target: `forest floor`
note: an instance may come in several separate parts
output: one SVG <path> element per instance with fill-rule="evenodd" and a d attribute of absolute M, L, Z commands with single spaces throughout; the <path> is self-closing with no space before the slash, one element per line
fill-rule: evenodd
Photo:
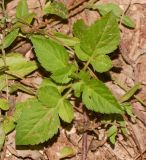
<path fill-rule="evenodd" d="M 141 83 L 141 89 L 137 92 L 135 96 L 139 97 L 145 104 L 141 104 L 136 98 L 133 97 L 129 100 L 133 108 L 134 117 L 130 119 L 125 117 L 128 130 L 128 136 L 126 137 L 121 134 L 117 134 L 115 145 L 111 145 L 104 135 L 105 129 L 99 124 L 98 119 L 90 120 L 88 116 L 85 124 L 85 117 L 80 110 L 80 105 L 75 114 L 75 121 L 70 125 L 68 125 L 68 131 L 66 131 L 65 126 L 62 127 L 58 135 L 54 137 L 51 141 L 37 147 L 16 148 L 15 143 L 15 130 L 7 136 L 7 137 L 2 155 L 2 160 L 19 160 L 23 159 L 28 160 L 30 159 L 35 160 L 58 160 L 59 151 L 62 146 L 71 146 L 77 153 L 73 156 L 65 160 L 80 160 L 83 154 L 87 154 L 87 160 L 146 160 L 146 0 L 100 0 L 97 2 L 106 3 L 115 3 L 119 5 L 131 19 L 133 19 L 136 25 L 134 29 L 130 29 L 124 26 L 120 25 L 121 33 L 121 40 L 119 48 L 116 52 L 116 56 L 112 57 L 114 67 L 118 67 L 120 70 L 111 70 L 103 76 L 106 84 L 117 98 L 121 97 L 125 92 L 120 85 L 121 84 L 128 88 L 132 87 L 139 82 Z M 72 24 L 78 19 L 83 19 L 86 24 L 89 25 L 99 18 L 99 12 L 82 8 L 82 5 L 88 0 L 58 0 L 65 4 L 70 10 L 70 17 L 66 23 L 57 23 L 55 21 L 48 25 L 48 29 L 53 26 L 57 30 L 69 35 L 72 35 Z M 22 41 L 18 46 L 11 50 L 22 53 L 26 58 L 33 57 L 32 49 L 30 44 Z M 41 9 L 44 5 L 45 0 L 28 0 L 28 5 L 30 10 L 36 13 L 38 17 L 41 17 Z M 39 84 L 43 77 L 37 71 L 30 76 L 22 80 L 26 83 L 34 85 Z M 10 0 L 6 6 L 6 11 L 10 17 L 14 17 L 18 0 Z M 29 97 L 26 93 L 18 92 L 17 96 L 12 94 L 11 99 L 12 103 L 23 101 Z M 83 144 L 84 133 L 81 131 L 86 127 L 87 133 Z M 91 133 L 92 125 L 96 125 L 96 133 Z M 86 153 L 82 153 L 85 146 L 86 148 Z M 113 81 L 108 75 L 110 74 L 114 79 Z M 76 4 L 80 4 L 77 7 Z"/>

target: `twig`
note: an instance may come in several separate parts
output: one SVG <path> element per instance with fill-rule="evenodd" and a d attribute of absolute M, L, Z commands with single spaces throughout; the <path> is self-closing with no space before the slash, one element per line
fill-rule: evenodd
<path fill-rule="evenodd" d="M 88 137 L 86 129 L 87 118 L 86 111 L 84 109 L 83 107 L 83 109 L 84 113 L 83 111 L 84 121 L 84 129 L 82 141 L 82 156 L 81 160 L 87 160 L 87 153 L 88 149 L 87 144 L 87 135 Z M 83 105 L 82 104 L 82 106 L 83 106 Z"/>

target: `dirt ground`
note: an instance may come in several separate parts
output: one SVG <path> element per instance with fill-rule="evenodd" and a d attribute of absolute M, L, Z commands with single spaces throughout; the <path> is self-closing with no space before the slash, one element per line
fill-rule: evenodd
<path fill-rule="evenodd" d="M 105 130 L 96 119 L 96 121 L 87 120 L 87 125 L 91 126 L 96 124 L 96 133 L 94 134 L 87 133 L 87 160 L 146 160 L 146 0 L 98 0 L 102 3 L 107 3 L 112 2 L 118 4 L 134 21 L 136 25 L 135 29 L 129 29 L 124 26 L 120 25 L 121 33 L 121 42 L 116 57 L 113 57 L 113 62 L 114 66 L 119 67 L 120 71 L 116 72 L 112 69 L 108 74 L 112 77 L 125 86 L 130 88 L 131 87 L 138 82 L 141 82 L 141 88 L 136 96 L 140 98 L 145 104 L 141 104 L 136 98 L 133 98 L 129 101 L 132 105 L 135 118 L 131 119 L 125 117 L 128 130 L 128 136 L 126 137 L 119 133 L 116 140 L 115 146 L 110 145 L 104 134 Z M 30 149 L 29 147 L 25 148 L 16 148 L 15 143 L 15 131 L 8 135 L 6 141 L 2 155 L 2 160 L 19 160 L 23 159 L 28 160 L 59 160 L 59 151 L 62 146 L 72 146 L 76 152 L 76 155 L 70 158 L 65 158 L 72 160 L 80 160 L 82 156 L 82 150 L 83 146 L 82 141 L 83 137 L 82 126 L 84 126 L 84 117 L 81 113 L 76 111 L 74 122 L 70 125 L 68 125 L 68 130 L 67 132 L 63 124 L 59 134 L 50 141 L 45 144 Z M 82 5 L 88 0 L 57 0 L 64 3 L 70 9 L 70 17 L 65 24 L 53 22 L 48 25 L 48 29 L 51 27 L 66 34 L 71 35 L 72 33 L 72 25 L 76 20 L 81 18 L 84 19 L 85 23 L 89 25 L 93 23 L 99 16 L 98 12 L 86 9 L 82 9 Z M 36 13 L 39 21 L 42 15 L 41 10 L 45 3 L 45 0 L 28 0 L 28 5 L 30 9 Z M 118 98 L 126 92 L 111 78 L 110 78 L 104 82 L 110 88 L 114 95 Z M 27 43 L 20 42 L 19 46 L 14 48 L 13 50 L 24 54 L 28 58 L 32 56 L 33 58 L 33 54 L 31 51 L 31 46 Z M 35 72 L 34 74 L 22 80 L 26 83 L 34 85 L 40 84 L 42 78 L 39 72 Z M 12 0 L 7 3 L 6 10 L 10 17 L 14 17 L 16 6 L 19 0 Z M 17 97 L 13 95 L 11 98 L 14 103 L 22 101 L 30 97 L 26 94 L 19 92 Z M 78 7 L 72 7 L 79 3 Z"/>

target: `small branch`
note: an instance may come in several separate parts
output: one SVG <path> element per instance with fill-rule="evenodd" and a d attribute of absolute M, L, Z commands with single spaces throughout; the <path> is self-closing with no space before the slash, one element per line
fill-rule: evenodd
<path fill-rule="evenodd" d="M 87 154 L 88 150 L 87 141 L 88 138 L 86 137 L 88 137 L 86 125 L 87 123 L 87 117 L 85 109 L 83 107 L 83 103 L 82 106 L 84 113 L 83 111 L 84 125 L 84 130 L 82 140 L 82 156 L 81 160 L 87 160 Z"/>

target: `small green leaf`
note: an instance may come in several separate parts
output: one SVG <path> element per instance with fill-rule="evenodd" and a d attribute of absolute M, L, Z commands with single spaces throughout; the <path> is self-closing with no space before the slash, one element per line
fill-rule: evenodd
<path fill-rule="evenodd" d="M 124 109 L 128 116 L 129 115 L 130 117 L 134 117 L 132 110 L 132 107 L 130 103 L 124 103 L 123 102 L 122 107 L 124 107 Z"/>
<path fill-rule="evenodd" d="M 50 2 L 46 3 L 45 8 L 44 6 L 44 10 L 43 8 L 45 14 L 54 14 L 64 19 L 67 19 L 68 17 L 68 11 L 64 4 L 60 2 L 55 2 L 55 1 L 51 3 Z"/>
<path fill-rule="evenodd" d="M 93 67 L 96 71 L 101 73 L 104 72 L 105 72 L 111 69 L 112 67 L 112 62 L 109 57 L 110 56 L 104 55 L 98 55 L 92 59 L 91 62 L 91 63 Z"/>
<path fill-rule="evenodd" d="M 37 90 L 37 95 L 40 102 L 44 105 L 48 107 L 53 107 L 57 105 L 59 99 L 61 99 L 61 96 L 57 89 L 57 88 L 49 86 L 47 86 L 39 88 L 38 92 Z"/>
<path fill-rule="evenodd" d="M 133 20 L 131 20 L 128 16 L 124 15 L 124 17 L 122 19 L 122 23 L 128 27 L 133 28 L 135 28 L 135 24 Z"/>
<path fill-rule="evenodd" d="M 12 131 L 15 127 L 14 118 L 10 116 L 6 116 L 8 117 L 5 117 L 2 125 L 4 130 L 5 134 L 7 134 Z"/>
<path fill-rule="evenodd" d="M 16 129 L 16 144 L 19 145 L 34 145 L 45 142 L 46 141 L 54 136 L 58 131 L 58 129 L 60 125 L 59 119 L 56 108 L 48 108 L 44 106 L 36 100 L 28 100 L 27 104 L 29 104 L 23 108 L 21 115 L 17 122 Z"/>
<path fill-rule="evenodd" d="M 87 24 L 86 26 L 83 20 L 81 19 L 77 21 L 76 21 L 73 26 L 73 32 L 74 36 L 79 38 L 80 40 L 81 38 L 86 32 L 88 28 Z"/>
<path fill-rule="evenodd" d="M 66 100 L 64 100 L 63 98 L 58 102 L 59 110 L 59 116 L 60 116 L 63 121 L 64 119 L 64 121 L 69 123 L 73 120 L 74 116 L 73 108 L 70 102 Z"/>
<path fill-rule="evenodd" d="M 90 56 L 93 56 L 91 58 L 99 54 L 107 54 L 113 52 L 117 47 L 119 43 L 120 39 L 120 32 L 117 21 L 116 16 L 111 12 L 104 16 L 99 20 L 97 20 L 94 24 L 90 26 L 84 35 L 82 36 L 81 41 L 81 49 L 85 52 Z"/>
<path fill-rule="evenodd" d="M 112 11 L 114 15 L 115 14 L 118 18 L 122 13 L 122 9 L 116 4 L 112 3 L 99 4 L 97 3 L 98 4 L 93 4 L 92 8 L 94 9 L 98 9 L 98 11 L 99 11 L 101 15 L 105 15 L 110 12 Z"/>
<path fill-rule="evenodd" d="M 0 152 L 2 150 L 5 139 L 5 134 L 4 130 L 2 126 L 2 124 L 0 124 Z"/>
<path fill-rule="evenodd" d="M 76 44 L 80 43 L 79 39 L 75 37 L 70 37 L 60 32 L 57 32 L 53 35 L 55 36 L 54 40 L 55 40 L 61 44 L 65 46 L 71 46 L 71 47 L 76 45 Z"/>
<path fill-rule="evenodd" d="M 16 82 L 12 84 L 9 88 L 9 93 L 12 93 L 18 91 L 16 90 L 20 90 L 31 95 L 34 95 L 34 93 L 33 89 L 28 86 L 25 85 L 18 82 Z"/>
<path fill-rule="evenodd" d="M 35 70 L 37 69 L 37 65 L 35 61 L 28 61 L 24 58 L 22 54 L 18 53 L 11 53 L 6 55 L 6 59 L 7 65 L 9 70 L 5 72 L 11 75 L 15 75 L 13 76 L 21 78 L 29 74 Z M 3 60 L 0 56 L 0 67 L 4 66 Z"/>
<path fill-rule="evenodd" d="M 121 19 L 121 15 L 122 17 L 122 23 L 128 27 L 133 28 L 135 27 L 135 23 L 126 15 L 124 15 L 123 17 L 123 11 L 122 10 L 117 4 L 111 3 L 100 4 L 96 3 L 97 4 L 93 4 L 91 8 L 94 9 L 98 9 L 98 10 L 102 16 L 106 15 L 107 13 L 111 12 L 116 16 L 118 21 L 120 21 Z"/>
<path fill-rule="evenodd" d="M 75 49 L 75 53 L 80 60 L 85 61 L 86 61 L 90 58 L 88 54 L 87 54 L 81 49 L 80 44 L 78 44 L 74 47 Z"/>
<path fill-rule="evenodd" d="M 27 0 L 19 0 L 19 2 L 16 8 L 16 18 L 20 18 L 29 13 L 28 9 Z"/>
<path fill-rule="evenodd" d="M 76 154 L 73 148 L 71 147 L 63 147 L 60 151 L 59 155 L 60 159 L 74 156 Z"/>
<path fill-rule="evenodd" d="M 107 135 L 109 139 L 112 144 L 115 144 L 115 140 L 117 133 L 117 127 L 114 125 L 110 127 L 107 132 Z"/>
<path fill-rule="evenodd" d="M 121 107 L 115 98 L 107 87 L 102 82 L 98 80 L 92 80 L 94 79 L 87 81 L 86 81 L 84 85 L 82 97 L 83 102 L 87 108 L 96 112 L 109 114 L 112 113 L 122 113 L 122 109 Z"/>
<path fill-rule="evenodd" d="M 37 57 L 42 66 L 48 71 L 52 71 L 51 72 L 58 70 L 67 66 L 68 66 L 69 55 L 68 54 L 64 47 L 60 45 L 49 39 L 42 36 L 37 36 L 37 35 L 35 36 L 31 36 L 31 38 L 30 38 L 33 44 L 36 54 Z"/>
<path fill-rule="evenodd" d="M 84 82 L 81 81 L 77 82 L 73 84 L 72 85 L 73 90 L 74 88 L 74 93 L 76 97 L 80 97 L 83 90 L 83 83 Z"/>
<path fill-rule="evenodd" d="M 18 35 L 19 31 L 19 29 L 15 29 L 11 31 L 10 32 L 10 33 L 6 35 L 6 36 L 3 40 L 2 42 L 3 48 L 6 48 L 10 46 L 14 41 Z"/>
<path fill-rule="evenodd" d="M 0 109 L 4 110 L 8 110 L 9 109 L 9 105 L 7 100 L 6 99 L 2 99 L 1 97 L 0 102 Z"/>
<path fill-rule="evenodd" d="M 124 102 L 128 100 L 134 95 L 136 91 L 140 89 L 141 85 L 139 82 L 138 84 L 136 84 L 128 91 L 121 97 L 120 102 Z"/>
<path fill-rule="evenodd" d="M 67 83 L 72 79 L 71 76 L 77 69 L 75 65 L 68 65 L 67 67 L 59 69 L 59 70 L 54 71 L 51 77 L 55 82 L 60 83 L 62 84 Z"/>

